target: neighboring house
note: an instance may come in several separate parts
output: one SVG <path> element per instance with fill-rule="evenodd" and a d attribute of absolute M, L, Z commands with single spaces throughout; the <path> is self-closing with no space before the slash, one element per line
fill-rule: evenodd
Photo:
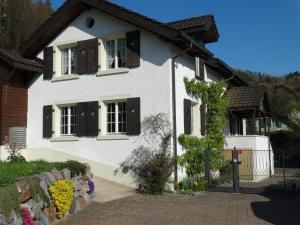
<path fill-rule="evenodd" d="M 43 71 L 43 66 L 36 62 L 32 60 L 25 59 L 20 56 L 13 54 L 8 51 L 1 49 L 0 52 L 0 138 L 2 142 L 6 136 L 13 136 L 17 134 L 13 132 L 15 132 L 23 130 L 23 133 L 17 138 L 21 138 L 21 142 L 26 139 L 25 135 L 27 130 L 23 129 L 27 126 L 26 120 L 27 122 L 27 87 L 29 86 L 32 79 Z"/>
<path fill-rule="evenodd" d="M 89 162 L 95 175 L 124 184 L 131 184 L 127 177 L 113 175 L 113 172 L 124 159 L 137 147 L 141 144 L 142 120 L 153 114 L 164 113 L 168 116 L 174 131 L 173 140 L 181 133 L 192 134 L 200 137 L 205 135 L 205 108 L 201 106 L 201 101 L 192 98 L 186 93 L 183 78 L 204 80 L 210 82 L 224 80 L 227 88 L 248 86 L 231 68 L 205 48 L 206 44 L 216 42 L 219 36 L 213 16 L 205 16 L 167 23 L 162 23 L 103 0 L 68 0 L 34 34 L 20 51 L 25 61 L 34 59 L 43 60 L 44 72 L 25 86 L 28 90 L 27 138 L 27 148 L 24 154 L 29 159 L 65 160 L 69 158 Z M 181 154 L 182 148 L 173 141 L 173 150 L 174 154 Z M 237 129 L 232 127 L 235 122 L 231 122 L 230 130 Z"/>

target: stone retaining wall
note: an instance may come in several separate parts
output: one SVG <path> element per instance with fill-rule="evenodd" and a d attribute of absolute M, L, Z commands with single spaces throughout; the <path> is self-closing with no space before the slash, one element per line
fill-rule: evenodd
<path fill-rule="evenodd" d="M 20 207 L 27 208 L 30 213 L 33 220 L 33 225 L 48 225 L 59 221 L 57 214 L 57 209 L 54 203 L 48 190 L 54 181 L 61 180 L 67 180 L 72 182 L 73 186 L 73 191 L 74 197 L 71 208 L 64 217 L 71 214 L 75 214 L 86 207 L 91 201 L 94 196 L 94 193 L 90 193 L 90 187 L 88 183 L 87 177 L 91 178 L 92 176 L 89 165 L 87 165 L 86 176 L 77 176 L 71 177 L 71 173 L 69 169 L 55 170 L 48 172 L 43 172 L 35 176 L 37 179 L 41 188 L 50 199 L 50 205 L 40 198 L 39 197 L 39 202 L 33 198 L 34 193 L 31 193 L 30 184 L 30 177 L 20 178 L 16 184 L 19 194 Z M 10 218 L 5 218 L 3 214 L 2 215 L 0 211 L 0 225 L 22 225 L 23 221 L 22 214 L 16 212 L 16 210 L 12 210 Z"/>

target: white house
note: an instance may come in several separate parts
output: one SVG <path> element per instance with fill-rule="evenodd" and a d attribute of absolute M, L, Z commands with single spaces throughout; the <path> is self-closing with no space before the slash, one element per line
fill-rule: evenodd
<path fill-rule="evenodd" d="M 130 186 L 130 178 L 119 175 L 114 177 L 113 172 L 119 165 L 141 142 L 141 121 L 148 116 L 159 113 L 164 113 L 168 116 L 174 130 L 174 138 L 183 133 L 190 133 L 200 136 L 205 134 L 205 111 L 200 102 L 190 97 L 186 92 L 183 80 L 184 77 L 212 82 L 225 79 L 228 87 L 239 87 L 248 85 L 232 71 L 232 69 L 205 48 L 206 44 L 218 41 L 218 33 L 213 16 L 205 16 L 167 23 L 159 22 L 116 5 L 104 0 L 69 0 L 46 21 L 25 44 L 21 51 L 22 57 L 44 62 L 44 73 L 32 80 L 28 88 L 27 139 L 25 155 L 29 160 L 38 159 L 57 160 L 76 159 L 90 164 L 95 175 Z M 181 147 L 173 141 L 173 154 L 181 154 Z"/>

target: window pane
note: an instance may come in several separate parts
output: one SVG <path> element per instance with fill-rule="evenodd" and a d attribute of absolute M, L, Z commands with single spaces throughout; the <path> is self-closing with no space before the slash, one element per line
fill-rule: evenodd
<path fill-rule="evenodd" d="M 126 106 L 126 102 L 120 102 L 122 103 L 118 103 L 118 132 L 123 133 L 125 133 L 127 129 L 127 123 Z"/>
<path fill-rule="evenodd" d="M 118 39 L 117 48 L 118 66 L 120 68 L 125 67 L 125 38 L 122 39 Z"/>
<path fill-rule="evenodd" d="M 108 104 L 107 105 L 107 132 L 110 133 L 115 133 L 116 131 L 116 126 L 115 119 L 116 115 L 115 110 L 116 110 L 115 105 L 115 103 L 110 103 Z"/>
<path fill-rule="evenodd" d="M 109 40 L 111 41 L 107 41 L 106 44 L 107 60 L 107 68 L 110 69 L 115 68 L 115 40 Z"/>
<path fill-rule="evenodd" d="M 71 74 L 76 74 L 77 72 L 77 47 L 72 47 L 71 50 Z"/>
<path fill-rule="evenodd" d="M 64 134 L 68 134 L 68 107 L 64 107 L 62 108 L 61 109 L 61 134 L 66 135 Z"/>
<path fill-rule="evenodd" d="M 76 134 L 76 106 L 71 106 L 70 109 L 70 118 L 71 116 L 70 121 L 70 134 Z"/>
<path fill-rule="evenodd" d="M 69 74 L 69 70 L 68 72 L 69 68 L 68 66 L 69 62 L 69 58 L 68 49 L 62 49 L 61 52 L 61 74 L 64 75 L 65 75 Z"/>

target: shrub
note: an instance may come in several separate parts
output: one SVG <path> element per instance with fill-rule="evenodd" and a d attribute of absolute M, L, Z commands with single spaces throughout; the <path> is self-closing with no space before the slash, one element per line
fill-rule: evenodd
<path fill-rule="evenodd" d="M 57 210 L 57 214 L 58 218 L 62 218 L 65 214 L 70 209 L 73 199 L 73 185 L 71 181 L 65 180 L 57 180 L 59 181 L 55 181 L 49 189 L 49 193 L 50 192 L 53 199 L 53 201 L 58 211 Z"/>
<path fill-rule="evenodd" d="M 159 194 L 164 191 L 169 178 L 173 171 L 174 167 L 174 161 L 172 158 L 170 151 L 170 145 L 171 135 L 170 124 L 165 114 L 157 114 L 159 115 L 152 116 L 145 118 L 142 124 L 143 132 L 143 139 L 152 147 L 141 146 L 134 150 L 128 158 L 123 162 L 121 164 L 119 169 L 115 171 L 117 173 L 120 169 L 124 174 L 131 172 L 133 175 L 135 183 L 141 188 L 139 189 L 151 194 Z"/>
<path fill-rule="evenodd" d="M 0 210 L 3 215 L 8 219 L 11 214 L 12 210 L 16 210 L 15 211 L 19 216 L 20 212 L 19 201 L 19 197 L 17 188 L 15 184 L 13 184 L 6 187 L 1 187 L 0 190 Z"/>
<path fill-rule="evenodd" d="M 15 142 L 10 141 L 7 135 L 4 139 L 4 143 L 3 144 L 4 148 L 9 154 L 8 158 L 6 159 L 10 162 L 22 162 L 26 161 L 24 157 L 21 154 L 21 149 L 25 146 L 19 145 Z"/>
<path fill-rule="evenodd" d="M 86 171 L 86 169 L 87 167 L 83 164 L 79 162 L 71 160 L 58 164 L 58 169 L 62 169 L 66 168 L 70 170 L 71 172 L 71 176 L 73 177 L 77 175 L 85 175 Z"/>
<path fill-rule="evenodd" d="M 207 183 L 205 177 L 193 177 L 187 176 L 189 177 L 184 177 L 179 183 L 179 188 L 181 191 L 189 193 L 191 191 L 195 192 L 204 191 L 207 189 Z"/>

